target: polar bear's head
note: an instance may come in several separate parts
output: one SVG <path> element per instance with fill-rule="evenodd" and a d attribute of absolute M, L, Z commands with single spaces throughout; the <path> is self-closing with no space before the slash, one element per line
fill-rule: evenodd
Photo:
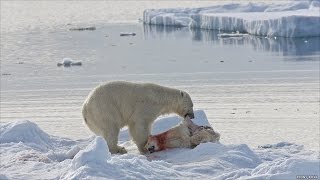
<path fill-rule="evenodd" d="M 192 119 L 194 118 L 193 105 L 193 103 L 190 96 L 187 92 L 181 91 L 180 90 L 180 95 L 178 108 L 176 113 L 182 117 L 184 117 L 188 116 Z"/>

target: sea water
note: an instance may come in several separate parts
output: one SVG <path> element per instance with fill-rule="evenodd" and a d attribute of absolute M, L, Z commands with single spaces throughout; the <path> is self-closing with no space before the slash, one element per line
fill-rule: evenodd
<path fill-rule="evenodd" d="M 249 36 L 237 38 L 219 38 L 219 31 L 214 31 L 153 26 L 145 26 L 137 20 L 142 17 L 142 11 L 147 8 L 186 7 L 197 7 L 210 5 L 210 1 L 197 2 L 193 1 L 97 1 L 93 2 L 85 1 L 1 1 L 1 123 L 23 120 L 33 121 L 50 134 L 76 139 L 88 137 L 93 134 L 84 125 L 81 113 L 81 106 L 88 93 L 97 85 L 106 81 L 121 80 L 140 82 L 152 82 L 185 90 L 191 95 L 196 109 L 204 109 L 211 124 L 221 135 L 221 142 L 227 144 L 232 143 L 247 144 L 254 147 L 265 144 L 286 141 L 305 145 L 308 149 L 319 150 L 319 89 L 320 42 L 319 38 L 272 38 Z M 61 62 L 65 58 L 70 58 L 75 61 L 82 62 L 82 66 L 66 67 L 58 67 L 56 63 Z M 91 31 L 69 31 L 72 27 L 96 27 Z M 136 33 L 136 36 L 120 36 L 121 32 Z"/>

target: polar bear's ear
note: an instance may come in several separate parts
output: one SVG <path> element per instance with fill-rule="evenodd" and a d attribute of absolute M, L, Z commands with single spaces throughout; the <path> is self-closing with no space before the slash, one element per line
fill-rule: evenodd
<path fill-rule="evenodd" d="M 182 91 L 180 91 L 181 96 L 184 97 L 184 92 Z"/>

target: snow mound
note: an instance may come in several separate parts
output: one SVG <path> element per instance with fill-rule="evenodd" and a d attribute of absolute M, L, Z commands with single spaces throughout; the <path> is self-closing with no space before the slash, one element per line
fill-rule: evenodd
<path fill-rule="evenodd" d="M 0 154 L 1 154 L 0 179 L 296 179 L 296 175 L 315 175 L 319 177 L 319 152 L 305 150 L 302 145 L 297 145 L 293 143 L 283 142 L 272 144 L 263 145 L 258 148 L 251 148 L 244 144 L 235 144 L 203 143 L 192 149 L 182 148 L 173 149 L 145 155 L 139 155 L 136 146 L 131 142 L 127 130 L 122 130 L 121 134 L 122 138 L 119 143 L 125 143 L 129 153 L 122 155 L 111 155 L 107 145 L 103 138 L 94 136 L 89 138 L 75 141 L 59 137 L 49 135 L 41 130 L 36 124 L 29 121 L 20 121 L 6 124 L 0 126 L 1 133 Z M 176 116 L 160 118 L 156 121 L 153 128 L 154 133 L 164 131 L 179 123 L 183 119 Z M 199 125 L 209 125 L 206 115 L 203 110 L 197 110 L 195 114 L 194 122 Z"/>
<path fill-rule="evenodd" d="M 62 179 L 126 179 L 153 179 L 158 177 L 162 177 L 168 175 L 171 177 L 177 177 L 178 172 L 170 169 L 171 166 L 167 163 L 163 162 L 149 162 L 145 156 L 128 154 L 126 155 L 117 155 L 111 156 L 106 143 L 102 137 L 96 137 L 85 149 L 80 151 L 73 159 L 70 166 L 68 171 L 62 177 Z"/>
<path fill-rule="evenodd" d="M 27 120 L 23 121 L 20 121 L 6 124 L 0 127 L 0 144 L 7 143 L 16 143 L 23 142 L 21 143 L 31 144 L 39 146 L 50 147 L 52 143 L 51 142 L 50 136 L 39 128 L 36 124 Z"/>
<path fill-rule="evenodd" d="M 105 164 L 110 157 L 111 157 L 111 153 L 110 153 L 107 145 L 104 139 L 103 138 L 98 136 L 98 137 L 95 138 L 93 142 L 86 147 L 86 149 L 82 150 L 73 158 L 72 163 L 72 167 L 73 169 L 77 169 L 91 162 L 94 162 L 96 165 Z"/>
<path fill-rule="evenodd" d="M 316 36 L 320 36 L 320 30 L 319 1 L 314 1 L 310 2 L 306 1 L 289 1 L 284 3 L 232 3 L 201 8 L 188 8 L 166 9 L 148 9 L 143 12 L 143 19 L 144 23 L 148 24 L 168 26 L 188 26 L 192 28 L 212 29 L 219 30 L 246 33 L 263 36 L 299 37 Z"/>

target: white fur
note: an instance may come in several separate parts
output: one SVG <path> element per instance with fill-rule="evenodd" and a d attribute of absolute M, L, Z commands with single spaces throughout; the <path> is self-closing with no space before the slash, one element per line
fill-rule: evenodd
<path fill-rule="evenodd" d="M 210 127 L 199 126 L 195 124 L 187 117 L 183 122 L 165 132 L 161 133 L 157 135 L 149 136 L 148 140 L 145 147 L 147 149 L 152 153 L 152 152 L 164 150 L 168 148 L 191 148 L 195 147 L 201 143 L 211 142 L 218 143 L 220 139 L 220 133 L 216 132 Z"/>
<path fill-rule="evenodd" d="M 185 92 L 179 90 L 150 83 L 143 83 L 143 84 L 120 81 L 116 81 L 97 86 L 88 96 L 84 103 L 82 111 L 83 116 L 87 125 L 95 134 L 103 136 L 107 143 L 111 153 L 126 153 L 125 149 L 117 145 L 119 132 L 122 127 L 128 125 L 130 133 L 139 150 L 141 153 L 145 152 L 144 146 L 146 143 L 151 131 L 152 124 L 157 117 L 164 114 L 175 113 L 183 117 L 188 113 L 193 113 L 193 104 L 189 95 Z"/>

